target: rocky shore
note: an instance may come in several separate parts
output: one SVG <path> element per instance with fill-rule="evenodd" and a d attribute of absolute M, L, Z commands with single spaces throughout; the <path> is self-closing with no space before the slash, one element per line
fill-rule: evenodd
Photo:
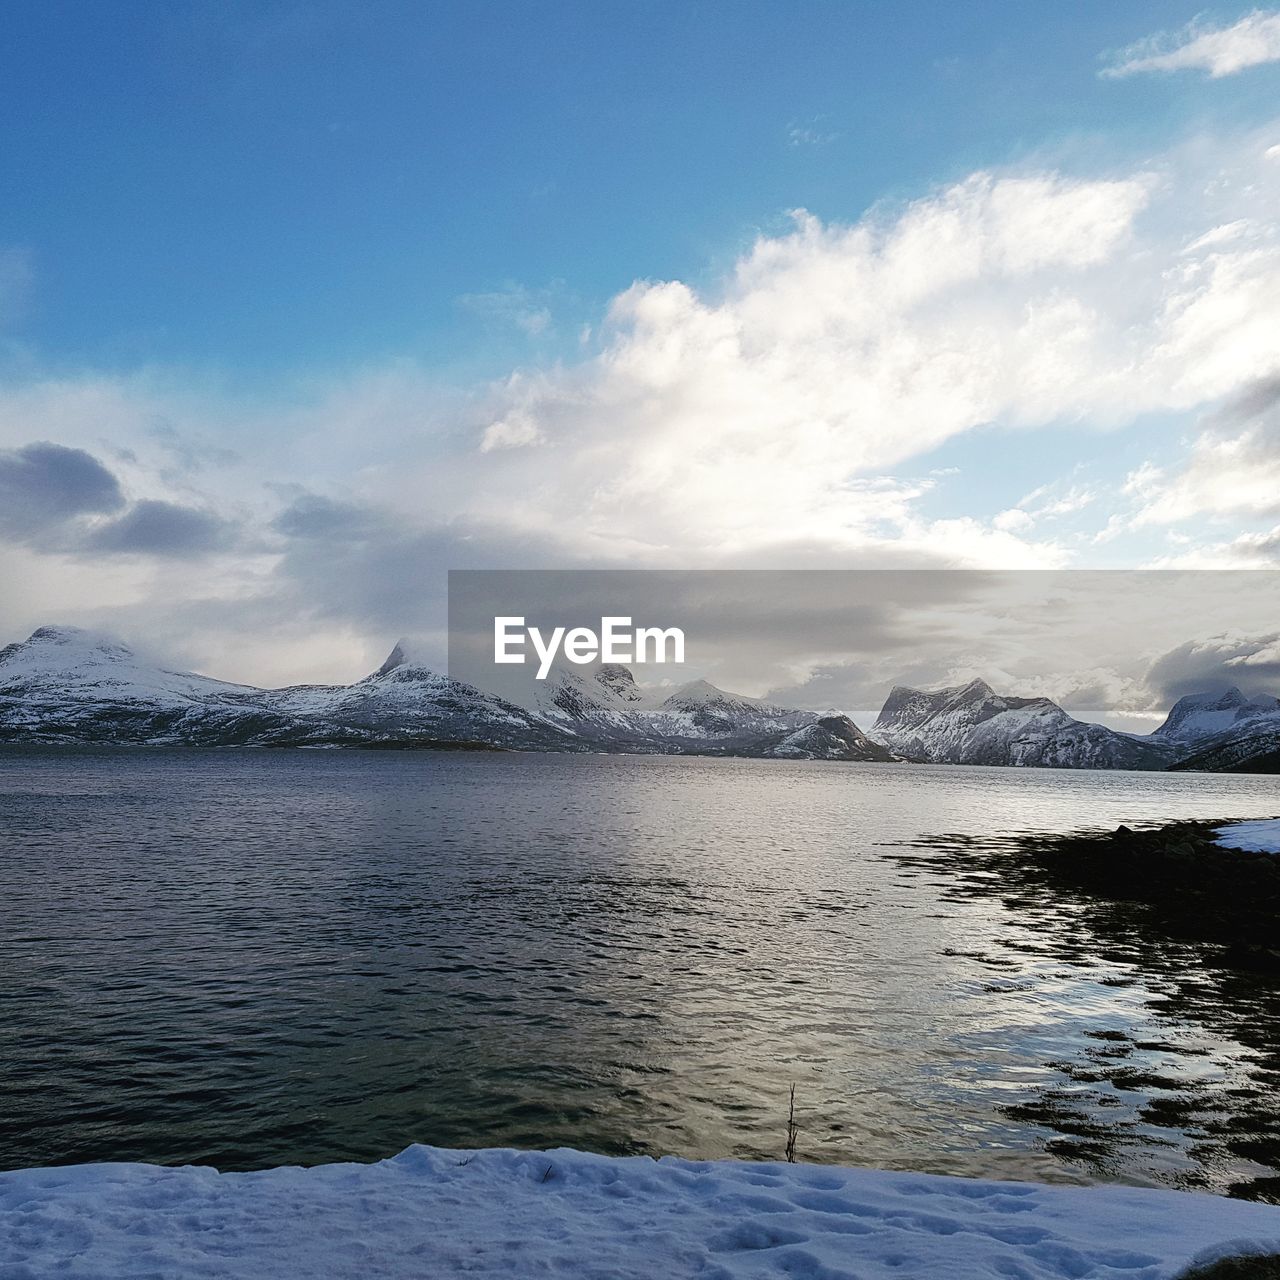
<path fill-rule="evenodd" d="M 1148 907 L 1154 922 L 1177 935 L 1225 945 L 1234 964 L 1280 971 L 1280 937 L 1276 934 L 1280 912 L 1280 857 L 1274 852 L 1226 847 L 1219 834 L 1230 820 L 1176 822 L 1141 830 L 1122 825 L 1113 831 L 1033 838 L 1024 841 L 1023 850 L 1046 879 L 1068 887 Z"/>

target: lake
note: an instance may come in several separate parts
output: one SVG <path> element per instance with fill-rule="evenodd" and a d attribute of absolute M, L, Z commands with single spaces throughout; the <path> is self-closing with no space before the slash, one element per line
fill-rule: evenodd
<path fill-rule="evenodd" d="M 229 1169 L 390 1156 L 414 1140 L 448 1146 L 578 1147 L 599 1152 L 780 1159 L 785 1144 L 789 1086 L 796 1085 L 799 1159 L 1000 1177 L 1161 1183 L 1273 1199 L 1280 1185 L 1280 1001 L 1274 980 L 1223 970 L 1213 948 L 1153 935 L 1095 904 L 956 889 L 953 857 L 937 850 L 938 836 L 982 838 L 1193 817 L 1256 817 L 1280 814 L 1275 778 L 643 757 L 410 752 L 5 748 L 0 758 L 0 1167 L 110 1159 L 206 1163 Z"/>

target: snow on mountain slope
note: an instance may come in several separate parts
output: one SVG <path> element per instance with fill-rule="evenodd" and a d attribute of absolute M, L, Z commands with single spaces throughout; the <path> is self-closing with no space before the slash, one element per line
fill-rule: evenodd
<path fill-rule="evenodd" d="M 725 692 L 700 678 L 682 686 L 656 704 L 648 714 L 648 721 L 655 733 L 692 744 L 714 742 L 727 746 L 745 746 L 760 738 L 786 734 L 817 721 L 816 712 L 784 708 L 752 697 Z"/>
<path fill-rule="evenodd" d="M 603 665 L 597 670 L 594 679 L 603 688 L 612 692 L 621 702 L 634 704 L 644 702 L 644 696 L 637 685 L 630 669 L 622 664 L 609 663 Z"/>
<path fill-rule="evenodd" d="M 74 627 L 40 627 L 25 641 L 0 648 L 0 690 L 48 695 L 52 687 L 69 694 L 99 697 L 128 698 L 155 703 L 174 704 L 220 698 L 234 700 L 257 694 L 256 688 L 234 684 L 191 673 L 174 672 L 146 663 L 128 646 L 113 637 Z"/>
<path fill-rule="evenodd" d="M 306 686 L 270 691 L 149 665 L 119 640 L 74 628 L 48 627 L 37 630 L 27 641 L 0 649 L 0 740 L 177 743 L 204 745 L 304 745 L 331 742 L 381 741 L 390 738 L 468 741 L 535 748 L 563 745 L 563 733 L 524 712 L 440 675 L 390 659 L 377 673 L 351 686 Z"/>
<path fill-rule="evenodd" d="M 694 680 L 669 693 L 648 694 L 637 686 L 629 668 L 611 663 L 586 673 L 563 665 L 554 667 L 545 680 L 529 680 L 513 698 L 530 711 L 595 743 L 612 749 L 651 752 L 713 750 L 762 755 L 784 736 L 819 719 L 817 713 L 780 707 L 757 699 L 720 690 L 704 680 Z"/>
<path fill-rule="evenodd" d="M 872 735 L 883 744 L 907 756 L 923 760 L 958 762 L 970 735 L 979 723 L 1008 711 L 1026 706 L 1032 699 L 999 699 L 984 681 L 975 680 L 964 686 L 931 691 L 895 686 L 888 696 L 872 729 Z"/>
<path fill-rule="evenodd" d="M 867 737 L 850 718 L 842 715 L 824 717 L 789 734 L 764 752 L 771 757 L 826 760 L 887 762 L 895 758 L 889 750 Z"/>
<path fill-rule="evenodd" d="M 764 747 L 818 717 L 723 692 L 704 682 L 694 682 L 655 703 L 645 697 L 626 667 L 608 666 L 586 675 L 558 668 L 547 681 L 533 682 L 524 706 L 431 671 L 398 644 L 378 671 L 350 685 L 306 685 L 268 691 L 151 665 L 119 640 L 74 628 L 47 627 L 0 651 L 0 740 L 296 745 L 468 741 L 524 749 L 569 750 L 597 749 L 657 752 Z"/>
<path fill-rule="evenodd" d="M 588 672 L 558 667 L 516 703 L 429 670 L 398 644 L 378 671 L 350 685 L 310 685 L 268 691 L 154 665 L 112 637 L 68 627 L 42 627 L 25 641 L 0 649 L 0 741 L 103 742 L 210 745 L 299 745 L 476 743 L 515 749 L 724 754 L 789 758 L 880 760 L 897 757 L 943 763 L 1060 767 L 1274 772 L 1280 765 L 1280 699 L 1246 697 L 1238 692 L 1181 698 L 1159 730 L 1145 738 L 1078 721 L 1049 699 L 1001 696 L 983 681 L 932 691 L 894 687 L 868 736 L 839 712 L 825 716 L 727 692 L 701 679 L 652 695 L 639 688 L 628 668 L 612 664 Z"/>
<path fill-rule="evenodd" d="M 547 681 L 533 682 L 523 706 L 429 670 L 399 643 L 377 671 L 350 685 L 303 685 L 269 691 L 151 665 L 117 639 L 74 628 L 46 626 L 21 643 L 0 650 L 0 741 L 29 740 L 218 745 L 302 745 L 467 742 L 521 749 L 679 752 L 708 748 L 760 754 L 788 732 L 817 719 L 815 713 L 786 710 L 695 682 L 656 702 L 646 698 L 626 667 L 606 666 L 588 675 L 558 668 Z"/>
<path fill-rule="evenodd" d="M 46 741 L 201 742 L 242 742 L 284 726 L 281 719 L 261 706 L 260 690 L 191 673 L 170 671 L 143 661 L 126 645 L 111 637 L 71 627 L 42 627 L 23 642 L 0 649 L 0 740 L 35 737 Z"/>
<path fill-rule="evenodd" d="M 350 685 L 322 686 L 298 686 L 262 693 L 264 704 L 319 733 L 328 732 L 339 739 L 350 733 L 370 735 L 376 740 L 392 738 L 417 738 L 443 741 L 471 741 L 524 749 L 572 749 L 575 745 L 561 729 L 524 709 L 433 671 L 407 654 L 403 644 L 397 644 L 379 670 Z"/>
<path fill-rule="evenodd" d="M 1170 767 L 1176 770 L 1191 771 L 1273 774 L 1280 773 L 1280 726 L 1267 727 L 1251 721 L 1241 730 L 1226 734 L 1198 745 L 1193 754 L 1183 757 Z"/>
<path fill-rule="evenodd" d="M 1185 696 L 1175 704 L 1163 725 L 1151 735 L 1152 740 L 1172 742 L 1181 747 L 1180 758 L 1173 768 L 1191 771 L 1280 773 L 1280 699 L 1265 695 L 1249 699 L 1236 687 L 1221 695 L 1207 694 Z"/>
<path fill-rule="evenodd" d="M 1179 753 L 1170 743 L 1155 742 L 1076 720 L 1049 699 L 999 696 L 982 680 L 976 679 L 963 686 L 928 692 L 899 686 L 892 690 L 871 732 L 873 738 L 906 757 L 936 763 L 1082 768 L 1166 769 Z"/>
<path fill-rule="evenodd" d="M 1184 696 L 1176 702 L 1162 725 L 1149 736 L 1183 744 L 1200 744 L 1240 730 L 1244 725 L 1259 721 L 1274 721 L 1275 727 L 1280 731 L 1280 698 L 1264 695 L 1249 699 L 1236 687 L 1222 694 L 1200 694 Z"/>
<path fill-rule="evenodd" d="M 560 665 L 552 668 L 544 680 L 529 679 L 513 699 L 533 714 L 580 737 L 618 749 L 663 749 L 663 743 L 650 743 L 651 734 L 641 710 L 643 698 L 628 668 L 611 664 L 584 675 L 575 669 Z"/>

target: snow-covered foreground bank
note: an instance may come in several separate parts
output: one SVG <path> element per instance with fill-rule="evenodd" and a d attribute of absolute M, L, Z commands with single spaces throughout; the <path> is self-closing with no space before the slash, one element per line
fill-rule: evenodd
<path fill-rule="evenodd" d="M 1230 824 L 1219 828 L 1215 837 L 1217 843 L 1225 847 L 1247 851 L 1280 853 L 1280 819 L 1269 819 Z"/>
<path fill-rule="evenodd" d="M 54 1277 L 123 1278 L 245 1277 L 254 1280 L 444 1276 L 648 1278 L 717 1280 L 781 1275 L 829 1280 L 1127 1277 L 1142 1280 L 1173 1276 L 1193 1257 L 1239 1246 L 1280 1250 L 1280 1208 L 1187 1193 L 1115 1187 L 1054 1187 L 806 1165 L 609 1158 L 575 1152 L 453 1151 L 415 1145 L 390 1161 L 244 1173 L 117 1163 L 0 1173 L 0 1274 L 7 1280 Z"/>

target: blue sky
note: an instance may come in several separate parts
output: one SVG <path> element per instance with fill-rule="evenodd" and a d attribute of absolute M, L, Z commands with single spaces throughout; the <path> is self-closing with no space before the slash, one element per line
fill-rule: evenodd
<path fill-rule="evenodd" d="M 903 200 L 974 169 L 1044 152 L 1070 167 L 1108 155 L 1159 148 L 1194 123 L 1250 116 L 1274 102 L 1275 77 L 1254 75 L 1219 83 L 1145 77 L 1099 84 L 1099 54 L 1189 15 L 1170 3 L 626 4 L 574 4 L 18 4 L 7 9 L 0 105 L 3 240 L 30 250 L 38 278 L 17 334 L 52 362 L 124 370 L 149 361 L 209 367 L 260 389 L 297 370 L 352 365 L 398 351 L 467 373 L 495 373 L 527 352 L 458 300 L 519 286 L 549 298 L 558 327 L 532 346 L 555 352 L 606 299 L 637 278 L 703 280 L 793 206 L 847 222 L 879 200 Z"/>
<path fill-rule="evenodd" d="M 16 3 L 7 7 L 0 79 L 0 490 L 4 636 L 55 621 L 152 634 L 184 660 L 256 679 L 351 676 L 403 632 L 438 635 L 444 570 L 479 564 L 721 566 L 944 564 L 1014 567 L 1274 565 L 1280 546 L 1280 433 L 1272 388 L 1280 370 L 1280 18 L 1272 10 L 1156 3 L 805 3 L 167 4 Z"/>

